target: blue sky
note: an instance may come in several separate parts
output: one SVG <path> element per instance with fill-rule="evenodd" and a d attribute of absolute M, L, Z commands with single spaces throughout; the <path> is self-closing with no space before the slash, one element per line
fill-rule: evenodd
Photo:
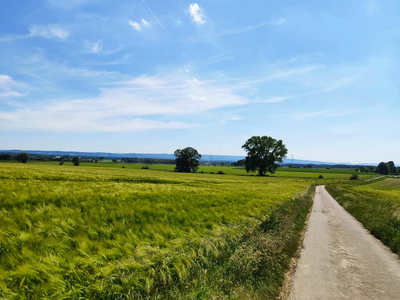
<path fill-rule="evenodd" d="M 171 153 L 178 148 L 192 146 L 204 154 L 243 155 L 242 144 L 252 135 L 266 135 L 283 140 L 289 150 L 289 157 L 338 162 L 359 162 L 400 161 L 400 92 L 400 2 L 395 0 L 277 1 L 254 0 L 246 2 L 221 0 L 217 1 L 93 0 L 46 0 L 40 1 L 2 0 L 0 6 L 0 149 L 19 149 Z"/>

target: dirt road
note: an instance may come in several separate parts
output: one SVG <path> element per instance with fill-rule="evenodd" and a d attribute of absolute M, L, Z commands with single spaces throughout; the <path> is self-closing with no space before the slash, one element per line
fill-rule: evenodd
<path fill-rule="evenodd" d="M 323 186 L 319 186 L 316 191 L 315 200 L 304 241 L 297 269 L 294 276 L 292 288 L 289 298 L 290 300 L 311 299 L 400 299 L 400 260 L 378 240 L 374 237 L 356 220 L 348 213 L 329 195 Z"/>

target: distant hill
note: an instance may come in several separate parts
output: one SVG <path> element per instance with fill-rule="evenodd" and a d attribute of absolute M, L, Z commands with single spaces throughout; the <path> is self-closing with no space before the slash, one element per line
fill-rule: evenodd
<path fill-rule="evenodd" d="M 106 159 L 120 158 L 129 157 L 163 159 L 175 159 L 174 154 L 160 153 L 120 153 L 98 152 L 90 152 L 68 151 L 54 151 L 32 150 L 0 150 L 0 153 L 8 153 L 13 154 L 23 152 L 30 154 L 43 155 L 65 156 L 67 155 L 71 156 L 90 157 L 98 157 L 102 156 Z M 347 165 L 351 166 L 355 166 L 356 164 L 344 163 L 330 162 L 325 162 L 309 160 L 292 159 L 286 158 L 288 159 L 284 159 L 283 164 L 305 165 L 307 164 L 316 165 L 335 166 L 339 165 L 343 166 Z M 245 158 L 245 156 L 216 155 L 207 154 L 202 154 L 202 162 L 235 162 Z M 365 163 L 367 164 L 357 164 L 358 165 L 372 165 L 374 166 L 378 164 Z"/>

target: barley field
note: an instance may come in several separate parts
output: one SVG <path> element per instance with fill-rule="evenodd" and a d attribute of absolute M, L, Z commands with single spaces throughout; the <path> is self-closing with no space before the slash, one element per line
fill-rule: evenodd
<path fill-rule="evenodd" d="M 238 246 L 245 232 L 249 232 L 264 222 L 273 211 L 306 190 L 310 184 L 308 180 L 296 178 L 261 177 L 206 174 L 186 174 L 156 170 L 146 170 L 127 168 L 82 166 L 76 167 L 68 165 L 0 163 L 0 298 L 13 299 L 116 299 L 166 298 L 167 291 L 184 288 L 185 284 L 195 285 L 195 278 L 207 271 L 214 269 L 226 261 Z"/>

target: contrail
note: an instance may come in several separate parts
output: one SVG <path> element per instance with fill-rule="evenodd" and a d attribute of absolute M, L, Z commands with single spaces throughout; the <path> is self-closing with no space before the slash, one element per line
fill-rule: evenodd
<path fill-rule="evenodd" d="M 145 1 L 146 0 L 142 0 L 144 4 L 145 4 L 148 9 L 152 14 L 162 28 L 165 29 L 163 25 L 162 25 L 160 21 L 148 5 Z"/>

